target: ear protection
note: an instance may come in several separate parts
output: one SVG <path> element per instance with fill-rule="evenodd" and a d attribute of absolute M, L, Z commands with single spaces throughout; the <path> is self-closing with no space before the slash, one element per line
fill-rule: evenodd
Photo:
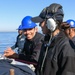
<path fill-rule="evenodd" d="M 50 31 L 54 31 L 56 29 L 57 25 L 55 21 L 53 20 L 55 19 L 49 18 L 47 21 L 46 25 L 47 27 Z"/>
<path fill-rule="evenodd" d="M 47 18 L 46 24 L 47 28 L 51 31 L 54 31 L 56 29 L 57 25 L 56 21 L 63 19 L 61 16 L 63 16 L 63 11 L 60 10 L 62 10 L 62 6 L 59 4 L 54 3 L 54 4 L 51 5 L 47 8 L 46 13 L 46 20 Z M 59 16 L 58 17 L 58 15 L 59 15 Z"/>

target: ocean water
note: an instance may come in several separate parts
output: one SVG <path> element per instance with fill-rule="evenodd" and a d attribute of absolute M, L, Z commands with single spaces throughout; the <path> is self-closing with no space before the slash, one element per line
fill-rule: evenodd
<path fill-rule="evenodd" d="M 14 45 L 16 41 L 16 38 L 18 34 L 17 32 L 0 32 L 0 52 L 4 52 L 4 49 L 5 51 L 7 47 L 10 47 Z"/>

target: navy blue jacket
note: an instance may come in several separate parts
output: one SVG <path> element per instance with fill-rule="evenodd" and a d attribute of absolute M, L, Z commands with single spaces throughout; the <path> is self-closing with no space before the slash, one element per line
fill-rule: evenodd
<path fill-rule="evenodd" d="M 25 40 L 25 35 L 23 33 L 22 35 L 18 35 L 17 38 L 15 45 L 14 44 L 11 48 L 13 49 L 18 48 L 18 53 L 21 53 L 22 49 L 23 51 Z"/>
<path fill-rule="evenodd" d="M 75 35 L 72 39 L 72 40 L 75 46 Z"/>
<path fill-rule="evenodd" d="M 14 69 L 14 70 L 15 73 L 13 74 L 18 75 L 35 75 L 35 74 L 28 66 L 22 65 L 16 65 L 10 64 L 11 62 L 11 60 L 0 60 L 0 75 L 10 75 L 10 71 L 9 73 L 10 69 Z"/>

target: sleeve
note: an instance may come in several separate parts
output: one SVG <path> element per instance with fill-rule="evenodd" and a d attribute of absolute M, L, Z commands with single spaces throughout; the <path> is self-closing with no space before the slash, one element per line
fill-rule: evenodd
<path fill-rule="evenodd" d="M 71 48 L 73 47 L 68 43 L 66 44 L 65 45 L 63 48 L 61 53 L 60 54 L 58 61 L 59 61 L 58 64 L 59 69 L 58 70 L 57 75 L 75 75 L 75 64 L 74 66 L 75 60 L 75 48 Z"/>
<path fill-rule="evenodd" d="M 16 44 L 12 46 L 11 49 L 14 50 L 16 48 Z"/>
<path fill-rule="evenodd" d="M 42 43 L 41 40 L 37 45 L 36 43 L 35 49 L 34 47 L 32 55 L 27 57 L 25 54 L 19 54 L 19 59 L 26 60 L 32 62 L 37 63 L 38 61 L 39 56 Z"/>
<path fill-rule="evenodd" d="M 50 54 L 52 53 L 50 50 L 47 56 L 46 61 L 44 67 L 45 67 L 44 70 L 44 75 L 75 75 L 75 64 L 74 66 L 75 60 L 75 49 L 71 47 L 72 46 L 68 43 L 70 42 L 66 42 L 63 46 L 63 43 L 59 48 L 58 45 L 52 55 Z"/>
<path fill-rule="evenodd" d="M 38 61 L 41 49 L 42 44 L 41 40 L 37 45 L 36 43 L 36 48 L 35 46 L 32 56 L 31 60 L 32 59 L 34 59 L 37 63 Z"/>
<path fill-rule="evenodd" d="M 13 50 L 17 47 L 18 37 L 20 36 L 17 36 L 16 43 L 10 48 Z"/>

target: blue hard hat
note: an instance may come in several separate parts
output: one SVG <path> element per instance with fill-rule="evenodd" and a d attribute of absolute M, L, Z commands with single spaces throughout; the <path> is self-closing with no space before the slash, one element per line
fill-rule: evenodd
<path fill-rule="evenodd" d="M 36 27 L 37 25 L 33 22 L 31 20 L 32 17 L 31 16 L 28 16 L 24 17 L 21 23 L 22 25 L 22 29 L 28 29 Z"/>
<path fill-rule="evenodd" d="M 70 19 L 66 21 L 70 26 L 70 28 L 75 28 L 75 20 L 71 19 Z"/>
<path fill-rule="evenodd" d="M 22 30 L 22 25 L 19 25 L 18 30 Z"/>

